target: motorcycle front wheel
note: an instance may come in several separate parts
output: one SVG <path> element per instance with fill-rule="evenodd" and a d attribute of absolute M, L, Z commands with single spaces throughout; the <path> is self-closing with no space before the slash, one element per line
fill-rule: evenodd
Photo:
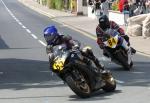
<path fill-rule="evenodd" d="M 118 52 L 116 56 L 118 60 L 122 65 L 124 68 L 124 70 L 126 70 L 130 71 L 133 66 L 133 62 L 132 60 L 130 64 L 128 64 L 128 58 L 127 57 L 122 54 L 124 53 Z"/>
<path fill-rule="evenodd" d="M 68 85 L 73 92 L 77 95 L 82 98 L 87 98 L 91 96 L 92 92 L 91 81 L 93 80 L 92 75 L 90 71 L 86 69 L 83 69 L 80 65 L 80 69 L 76 69 L 75 72 L 77 72 L 78 75 L 75 77 L 74 75 L 70 74 L 65 77 L 65 80 Z M 87 71 L 84 71 L 85 70 Z"/>

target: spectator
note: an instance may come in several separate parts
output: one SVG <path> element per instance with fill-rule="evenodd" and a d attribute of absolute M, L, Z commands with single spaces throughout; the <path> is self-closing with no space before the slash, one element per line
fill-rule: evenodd
<path fill-rule="evenodd" d="M 137 15 L 144 14 L 146 10 L 145 2 L 147 1 L 144 0 L 138 0 L 136 3 L 137 7 L 134 11 L 134 14 Z"/>
<path fill-rule="evenodd" d="M 100 0 L 95 0 L 94 5 L 95 3 L 95 9 L 98 10 L 100 9 Z"/>
<path fill-rule="evenodd" d="M 127 24 L 127 20 L 129 17 L 129 7 L 128 0 L 124 0 L 123 7 L 124 18 L 124 22 L 126 26 Z"/>
<path fill-rule="evenodd" d="M 146 6 L 146 13 L 150 13 L 150 0 L 146 0 L 145 4 Z"/>
<path fill-rule="evenodd" d="M 136 8 L 136 0 L 128 0 L 129 8 L 129 17 L 130 17 L 134 16 L 134 12 L 133 12 Z"/>
<path fill-rule="evenodd" d="M 137 7 L 140 2 L 140 0 L 136 0 L 136 3 Z"/>
<path fill-rule="evenodd" d="M 122 12 L 123 12 L 123 7 L 125 0 L 119 0 L 119 11 Z"/>
<path fill-rule="evenodd" d="M 93 1 L 92 0 L 88 0 L 88 4 L 91 5 L 93 5 Z"/>
<path fill-rule="evenodd" d="M 101 6 L 100 8 L 101 3 L 100 0 L 95 0 L 93 6 L 94 6 L 93 9 L 95 11 L 95 15 L 96 15 L 98 19 L 100 16 Z"/>
<path fill-rule="evenodd" d="M 109 19 L 109 10 L 108 12 L 109 8 L 109 4 L 108 0 L 101 0 L 101 10 L 102 14 L 107 16 Z"/>
<path fill-rule="evenodd" d="M 119 0 L 119 11 L 123 13 L 124 15 L 124 22 L 126 26 L 127 24 L 127 20 L 129 16 L 129 9 L 128 0 Z"/>

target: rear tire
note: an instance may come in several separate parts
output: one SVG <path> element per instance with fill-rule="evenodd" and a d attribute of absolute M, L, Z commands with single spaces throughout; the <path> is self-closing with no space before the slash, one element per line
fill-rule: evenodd
<path fill-rule="evenodd" d="M 106 74 L 102 74 L 102 80 L 103 80 L 105 84 L 102 88 L 105 92 L 111 92 L 115 90 L 116 88 L 116 82 L 114 78 L 111 73 L 104 73 Z"/>
<path fill-rule="evenodd" d="M 112 86 L 112 84 L 108 82 L 104 82 L 107 84 L 103 87 L 101 88 L 106 92 L 113 92 L 116 88 L 116 81 Z"/>
<path fill-rule="evenodd" d="M 109 75 L 107 75 L 103 77 L 103 78 L 105 85 L 101 88 L 106 92 L 113 92 L 116 88 L 116 82 L 114 78 L 113 78 L 111 74 Z"/>

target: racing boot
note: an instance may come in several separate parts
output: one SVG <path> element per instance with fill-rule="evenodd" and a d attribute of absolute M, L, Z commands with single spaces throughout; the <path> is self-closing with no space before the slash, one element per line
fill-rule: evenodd
<path fill-rule="evenodd" d="M 98 60 L 95 56 L 93 61 L 95 65 L 97 68 L 97 72 L 100 73 L 104 70 L 104 65 L 101 65 L 99 60 Z"/>
<path fill-rule="evenodd" d="M 136 50 L 132 47 L 131 46 L 131 51 L 132 55 L 136 53 Z"/>
<path fill-rule="evenodd" d="M 129 43 L 124 39 L 123 38 L 122 47 L 126 50 L 124 51 L 128 51 L 130 47 L 129 48 Z"/>
<path fill-rule="evenodd" d="M 131 53 L 132 55 L 136 53 L 136 50 L 132 47 L 130 47 L 129 37 L 126 35 L 127 36 L 123 36 L 126 41 L 126 44 L 125 41 L 123 41 L 123 45 L 122 45 L 127 51 L 129 46 L 131 49 Z M 127 46 L 128 46 L 128 47 L 127 48 Z"/>

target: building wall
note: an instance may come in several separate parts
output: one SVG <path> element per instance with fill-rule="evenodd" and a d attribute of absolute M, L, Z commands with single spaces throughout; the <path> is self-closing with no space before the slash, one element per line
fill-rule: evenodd
<path fill-rule="evenodd" d="M 83 3 L 83 0 L 78 0 L 77 1 L 77 11 L 78 13 L 82 13 L 83 15 L 87 15 L 88 13 L 88 11 L 87 4 L 84 4 L 88 2 L 85 2 L 86 1 L 88 0 L 84 0 L 84 1 Z"/>

